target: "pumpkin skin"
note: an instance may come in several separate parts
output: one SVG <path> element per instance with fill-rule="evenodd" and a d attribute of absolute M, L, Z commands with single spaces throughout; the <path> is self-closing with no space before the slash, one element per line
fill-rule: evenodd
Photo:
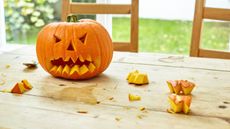
<path fill-rule="evenodd" d="M 43 69 L 55 77 L 59 77 L 69 79 L 88 79 L 96 76 L 103 72 L 109 65 L 112 59 L 113 53 L 113 46 L 112 41 L 107 31 L 102 25 L 97 22 L 93 20 L 83 19 L 76 23 L 66 22 L 51 23 L 45 26 L 39 33 L 37 39 L 36 49 L 38 60 Z"/>

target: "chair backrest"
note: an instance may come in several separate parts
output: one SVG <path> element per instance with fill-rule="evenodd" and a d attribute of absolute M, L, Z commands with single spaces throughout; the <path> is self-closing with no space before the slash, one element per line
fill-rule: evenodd
<path fill-rule="evenodd" d="M 230 52 L 224 51 L 220 51 L 204 49 L 200 48 L 201 38 L 202 27 L 203 23 L 203 19 L 212 19 L 217 20 L 230 21 L 230 9 L 226 9 L 216 8 L 205 7 L 206 0 L 196 0 L 195 11 L 193 24 L 192 39 L 191 43 L 190 56 L 199 57 L 206 57 L 215 58 L 230 59 Z"/>
<path fill-rule="evenodd" d="M 65 21 L 67 16 L 72 13 L 73 14 L 129 14 L 131 15 L 131 19 L 130 42 L 113 42 L 114 44 L 114 50 L 117 51 L 125 51 L 138 52 L 138 22 L 139 17 L 138 12 L 139 0 L 132 0 L 132 3 L 130 4 L 103 4 L 91 3 L 87 3 L 71 2 L 71 0 L 62 0 L 62 21 Z"/>

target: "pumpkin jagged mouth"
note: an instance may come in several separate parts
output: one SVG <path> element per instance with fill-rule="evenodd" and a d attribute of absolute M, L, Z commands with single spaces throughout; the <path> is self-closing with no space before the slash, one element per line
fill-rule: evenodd
<path fill-rule="evenodd" d="M 67 59 L 60 58 L 51 60 L 52 67 L 49 71 L 54 74 L 60 76 L 65 75 L 70 76 L 75 74 L 80 75 L 82 75 L 88 72 L 93 72 L 96 68 L 96 67 L 93 60 L 92 60 L 91 56 L 89 56 L 86 58 L 85 59 L 81 56 L 79 56 L 76 61 L 75 61 L 70 58 L 65 58 Z"/>

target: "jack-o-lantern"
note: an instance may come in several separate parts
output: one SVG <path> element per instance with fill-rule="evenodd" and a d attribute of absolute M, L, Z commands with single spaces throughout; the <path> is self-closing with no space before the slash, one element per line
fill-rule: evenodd
<path fill-rule="evenodd" d="M 47 25 L 40 31 L 38 35 L 36 49 L 38 60 L 41 66 L 48 72 L 54 76 L 69 79 L 87 79 L 96 76 L 104 71 L 109 65 L 111 61 L 113 53 L 113 48 L 112 41 L 108 33 L 104 27 L 97 22 L 93 20 L 89 20 L 83 19 L 78 22 L 74 23 L 76 19 L 73 15 L 68 17 L 68 22 L 62 22 L 52 23 Z M 74 22 L 69 22 L 73 20 Z"/>

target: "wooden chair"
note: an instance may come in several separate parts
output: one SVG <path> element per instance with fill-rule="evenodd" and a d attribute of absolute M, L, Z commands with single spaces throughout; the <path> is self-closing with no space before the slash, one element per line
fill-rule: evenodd
<path fill-rule="evenodd" d="M 132 0 L 132 3 L 130 4 L 105 4 L 89 3 L 85 3 L 71 2 L 71 0 L 62 0 L 62 20 L 65 21 L 67 16 L 72 13 L 73 14 L 131 14 L 131 29 L 130 33 L 131 37 L 130 38 L 130 42 L 113 42 L 114 44 L 114 50 L 119 51 L 125 51 L 138 52 L 138 18 L 139 20 L 138 10 L 139 0 Z"/>
<path fill-rule="evenodd" d="M 223 51 L 209 50 L 200 48 L 200 42 L 202 29 L 203 19 L 212 19 L 217 20 L 230 21 L 230 9 L 226 9 L 216 8 L 205 7 L 206 0 L 196 0 L 195 11 L 193 24 L 192 39 L 191 43 L 190 56 L 199 57 L 206 57 L 215 58 L 230 59 L 230 52 Z"/>

